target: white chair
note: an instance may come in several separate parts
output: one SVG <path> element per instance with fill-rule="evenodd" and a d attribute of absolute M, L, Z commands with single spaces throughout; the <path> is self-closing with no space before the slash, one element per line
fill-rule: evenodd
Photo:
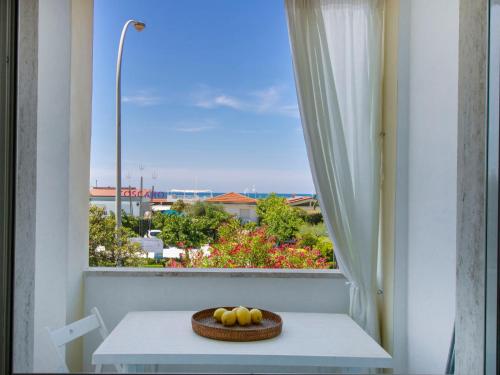
<path fill-rule="evenodd" d="M 48 326 L 46 328 L 58 354 L 59 364 L 57 372 L 64 373 L 68 373 L 69 369 L 65 360 L 65 353 L 64 348 L 66 344 L 96 329 L 98 329 L 103 341 L 108 335 L 108 331 L 100 314 L 97 308 L 95 307 L 90 310 L 92 314 L 82 319 L 65 326 L 61 328 L 52 330 Z M 96 365 L 95 372 L 100 373 L 102 370 L 102 365 Z M 118 365 L 114 365 L 118 373 L 122 372 L 122 366 Z"/>

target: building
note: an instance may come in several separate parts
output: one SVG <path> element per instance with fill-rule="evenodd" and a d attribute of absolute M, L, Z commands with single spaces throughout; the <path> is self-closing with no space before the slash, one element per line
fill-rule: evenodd
<path fill-rule="evenodd" d="M 295 197 L 289 198 L 288 197 L 287 202 L 290 206 L 297 207 L 307 212 L 307 213 L 311 213 L 320 212 L 319 205 L 317 199 L 314 198 L 309 196 L 297 196 L 299 197 Z"/>
<path fill-rule="evenodd" d="M 143 214 L 150 209 L 150 189 L 143 189 L 141 190 L 134 187 L 126 187 L 122 189 L 122 208 L 127 214 L 135 216 L 140 216 L 140 212 L 139 208 L 142 200 L 142 212 Z M 112 187 L 92 187 L 89 192 L 89 203 L 105 209 L 106 213 L 115 212 L 115 206 L 116 188 Z"/>
<path fill-rule="evenodd" d="M 206 202 L 216 204 L 222 205 L 225 211 L 236 216 L 238 218 L 243 222 L 257 222 L 257 215 L 256 210 L 257 200 L 241 194 L 233 192 L 229 192 L 212 198 L 206 199 Z"/>

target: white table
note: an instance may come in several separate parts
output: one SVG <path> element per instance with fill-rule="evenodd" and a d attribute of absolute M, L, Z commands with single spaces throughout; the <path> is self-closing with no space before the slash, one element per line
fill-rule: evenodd
<path fill-rule="evenodd" d="M 391 368 L 392 358 L 346 314 L 297 313 L 279 313 L 283 320 L 283 330 L 281 335 L 269 340 L 241 343 L 217 341 L 198 336 L 192 331 L 191 322 L 192 311 L 145 311 L 128 313 L 96 350 L 92 358 L 93 364 L 123 364 L 128 372 L 140 371 L 144 369 L 144 365 L 168 365 L 172 371 L 213 371 L 222 369 L 231 372 L 264 369 L 268 371 L 284 371 L 289 372 L 297 369 L 314 372 L 321 368 Z"/>

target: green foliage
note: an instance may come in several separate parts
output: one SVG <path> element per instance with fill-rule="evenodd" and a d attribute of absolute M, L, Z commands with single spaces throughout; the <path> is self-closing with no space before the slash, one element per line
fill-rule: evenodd
<path fill-rule="evenodd" d="M 198 247 L 208 242 L 208 238 L 202 230 L 202 228 L 196 219 L 190 216 L 184 215 L 167 215 L 164 217 L 163 224 L 159 238 L 163 240 L 164 245 L 184 247 Z"/>
<path fill-rule="evenodd" d="M 319 224 L 323 222 L 323 216 L 321 212 L 312 212 L 310 213 L 306 213 L 306 215 L 304 217 L 305 222 L 310 224 L 315 225 Z"/>
<path fill-rule="evenodd" d="M 241 232 L 241 225 L 240 221 L 234 218 L 232 218 L 227 222 L 219 227 L 217 231 L 217 237 L 219 240 L 222 239 L 236 241 L 237 237 Z"/>
<path fill-rule="evenodd" d="M 179 212 L 184 212 L 184 209 L 185 211 L 187 205 L 186 204 L 182 199 L 178 199 L 180 200 L 175 201 L 173 205 L 172 204 L 171 209 L 176 211 Z"/>
<path fill-rule="evenodd" d="M 333 244 L 329 237 L 328 232 L 324 223 L 321 223 L 316 225 L 305 224 L 300 227 L 299 232 L 297 236 L 299 246 L 306 247 L 317 250 L 321 253 L 322 257 L 326 258 L 329 263 L 332 264 L 332 268 L 336 268 L 336 260 L 334 254 Z"/>
<path fill-rule="evenodd" d="M 326 227 L 324 223 L 314 225 L 306 224 L 301 225 L 298 232 L 298 239 L 302 238 L 305 234 L 310 234 L 316 237 L 323 236 L 328 236 L 328 232 Z"/>
<path fill-rule="evenodd" d="M 216 241 L 218 229 L 225 223 L 233 220 L 231 215 L 226 212 L 219 206 L 204 202 L 198 202 L 193 205 L 185 208 L 185 215 L 163 215 L 161 219 L 153 215 L 153 220 L 154 228 L 163 230 L 159 237 L 163 240 L 165 245 L 176 246 L 182 243 L 182 247 L 198 247 L 210 242 Z"/>
<path fill-rule="evenodd" d="M 304 222 L 300 216 L 300 212 L 296 208 L 290 207 L 287 203 L 285 198 L 279 197 L 273 193 L 266 198 L 261 200 L 257 204 L 257 214 L 259 218 L 259 223 L 265 225 L 267 228 L 268 234 L 277 238 L 280 242 L 292 240 L 297 233 L 300 227 Z"/>
<path fill-rule="evenodd" d="M 152 219 L 152 229 L 156 229 L 160 230 L 162 229 L 164 225 L 164 221 L 167 215 L 162 214 L 164 213 L 158 212 L 153 212 Z"/>
<path fill-rule="evenodd" d="M 258 227 L 257 223 L 253 222 L 254 221 L 250 221 L 244 224 L 243 223 L 243 228 L 248 231 L 253 231 L 257 229 Z"/>
<path fill-rule="evenodd" d="M 144 235 L 140 233 L 140 219 L 132 215 L 128 215 L 123 209 L 122 211 L 122 225 L 123 227 L 128 229 L 133 232 L 135 236 L 139 236 Z"/>
<path fill-rule="evenodd" d="M 136 234 L 130 229 L 123 226 L 117 232 L 116 227 L 116 221 L 114 215 L 106 216 L 103 208 L 91 205 L 89 211 L 89 266 L 123 266 L 136 267 L 141 266 L 145 263 L 145 259 L 140 256 L 145 253 L 142 249 L 139 244 L 129 242 L 128 239 Z"/>
<path fill-rule="evenodd" d="M 221 225 L 229 221 L 233 216 L 225 211 L 222 206 L 212 204 L 205 202 L 197 202 L 190 207 L 187 211 L 188 215 L 194 218 L 198 227 L 207 237 L 211 242 L 217 240 L 217 232 Z"/>
<path fill-rule="evenodd" d="M 333 244 L 329 237 L 325 236 L 320 236 L 322 237 L 318 237 L 318 239 L 315 248 L 319 250 L 323 257 L 327 259 L 330 262 L 332 262 L 332 267 L 336 269 L 336 260 L 334 255 L 334 251 Z"/>

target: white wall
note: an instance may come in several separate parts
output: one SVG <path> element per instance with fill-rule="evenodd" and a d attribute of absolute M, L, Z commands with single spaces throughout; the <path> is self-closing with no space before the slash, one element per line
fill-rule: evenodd
<path fill-rule="evenodd" d="M 444 373 L 455 315 L 456 226 L 457 146 L 458 74 L 458 0 L 411 0 L 410 31 L 409 127 L 408 256 L 408 287 L 407 296 L 408 308 L 407 325 L 408 359 L 408 373 Z"/>
<path fill-rule="evenodd" d="M 34 371 L 39 372 L 53 371 L 58 364 L 44 327 L 60 327 L 66 323 L 66 272 L 68 241 L 68 207 L 70 96 L 70 67 L 71 41 L 70 24 L 71 6 L 67 0 L 46 0 L 39 2 L 38 53 L 38 112 L 37 137 L 36 236 L 35 262 L 34 361 Z"/>
<path fill-rule="evenodd" d="M 258 218 L 256 212 L 256 205 L 242 204 L 224 204 L 222 205 L 225 211 L 231 214 L 236 215 L 236 217 L 243 219 L 245 221 L 250 221 L 257 222 Z M 248 216 L 241 216 L 241 210 L 248 210 Z"/>
<path fill-rule="evenodd" d="M 91 115 L 92 111 L 92 64 L 93 38 L 93 0 L 71 0 L 71 63 L 70 112 L 71 120 L 69 136 L 68 223 L 68 254 L 66 274 L 67 280 L 67 303 L 66 322 L 72 322 L 81 318 L 83 313 L 83 279 L 82 270 L 88 266 L 88 229 L 89 225 L 88 216 L 88 183 L 90 176 Z M 76 371 L 82 369 L 81 356 L 83 348 L 81 339 L 67 346 L 67 361 L 71 370 Z"/>
<path fill-rule="evenodd" d="M 33 372 L 53 372 L 57 365 L 55 353 L 45 328 L 58 328 L 83 316 L 83 271 L 87 264 L 88 222 L 88 182 L 90 146 L 92 40 L 93 2 L 85 0 L 43 0 L 38 3 L 38 90 L 36 166 L 28 166 L 36 169 L 36 190 L 30 193 L 36 195 L 36 207 L 32 207 L 35 217 L 35 254 L 34 291 L 34 352 Z M 77 344 L 69 348 L 67 359 L 72 370 L 79 370 L 82 346 Z M 17 172 L 21 174 L 32 173 L 28 169 Z"/>
<path fill-rule="evenodd" d="M 290 311 L 347 313 L 349 301 L 348 290 L 345 278 L 340 274 L 316 277 L 293 276 L 283 277 L 254 277 L 241 274 L 193 276 L 185 276 L 165 273 L 165 270 L 155 271 L 151 269 L 147 273 L 135 271 L 126 274 L 124 269 L 101 271 L 87 271 L 85 277 L 85 309 L 87 314 L 94 305 L 99 309 L 109 330 L 113 329 L 128 311 L 155 310 L 197 310 L 213 306 L 236 305 L 257 306 L 274 311 Z M 84 371 L 91 371 L 90 361 L 92 353 L 100 342 L 98 334 L 91 334 L 85 338 L 84 349 Z"/>
<path fill-rule="evenodd" d="M 90 203 L 91 204 L 105 209 L 108 214 L 112 212 L 114 213 L 116 209 L 115 199 L 106 197 L 104 198 L 99 197 L 95 198 L 91 198 Z M 122 197 L 122 209 L 128 214 L 132 213 L 134 216 L 139 217 L 139 209 L 140 199 L 136 197 L 132 197 L 132 212 L 130 209 L 130 202 L 129 197 Z M 143 198 L 143 202 L 142 204 L 144 212 L 149 210 L 149 201 L 145 198 Z M 88 202 L 88 195 L 87 200 Z"/>

